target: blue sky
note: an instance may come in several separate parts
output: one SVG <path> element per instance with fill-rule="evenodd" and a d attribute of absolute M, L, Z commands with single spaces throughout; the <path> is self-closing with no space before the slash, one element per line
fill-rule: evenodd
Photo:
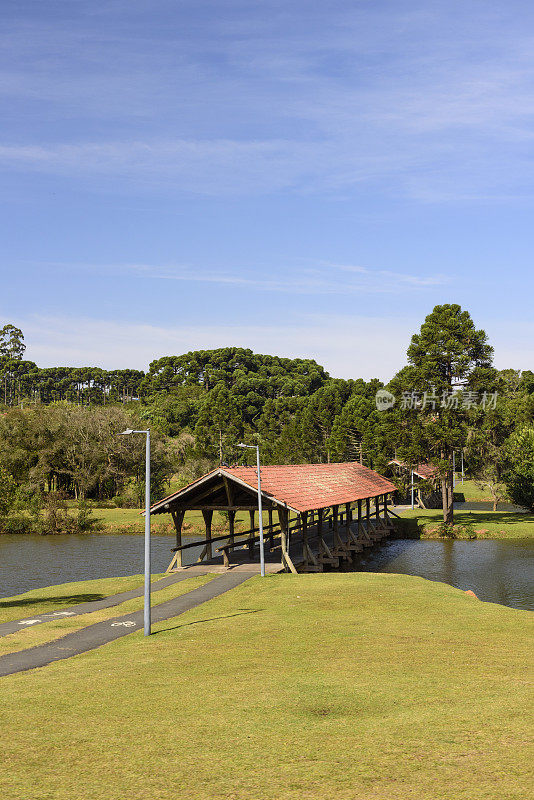
<path fill-rule="evenodd" d="M 532 246 L 533 224 L 534 6 L 529 2 L 426 0 L 302 2 L 203 0 L 4 0 L 0 6 L 1 74 L 0 174 L 2 179 L 0 320 L 17 323 L 26 333 L 27 356 L 42 366 L 57 364 L 146 367 L 153 358 L 199 348 L 235 345 L 288 356 L 314 357 L 335 376 L 388 378 L 403 365 L 409 338 L 436 303 L 459 302 L 489 334 L 499 367 L 534 369 Z"/>

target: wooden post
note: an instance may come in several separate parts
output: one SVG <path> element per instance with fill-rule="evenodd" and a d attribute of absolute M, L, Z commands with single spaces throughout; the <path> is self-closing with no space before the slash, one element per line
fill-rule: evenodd
<path fill-rule="evenodd" d="M 380 503 L 379 496 L 374 497 L 375 507 L 375 517 L 378 525 L 379 522 L 380 516 Z"/>
<path fill-rule="evenodd" d="M 212 544 L 207 540 L 211 539 L 211 530 L 213 514 L 213 510 L 203 510 L 202 512 L 205 524 L 206 534 L 206 559 L 208 560 L 212 559 Z"/>
<path fill-rule="evenodd" d="M 288 560 L 288 535 L 289 515 L 287 510 L 280 508 L 278 508 L 279 523 L 281 531 L 281 540 L 282 562 L 284 569 L 286 572 L 290 571 Z"/>
<path fill-rule="evenodd" d="M 329 563 L 336 566 L 340 565 L 337 557 L 333 556 L 322 536 L 324 516 L 324 509 L 318 509 L 317 514 L 317 533 L 320 552 L 320 559 L 321 563 Z"/>
<path fill-rule="evenodd" d="M 362 499 L 358 500 L 358 523 L 357 521 L 358 529 L 358 538 L 360 538 L 362 531 Z"/>
<path fill-rule="evenodd" d="M 291 532 L 290 528 L 291 524 L 291 512 L 289 509 L 287 512 L 287 553 L 289 553 L 290 546 L 291 542 Z"/>
<path fill-rule="evenodd" d="M 369 536 L 370 532 L 370 498 L 366 498 L 366 530 Z"/>
<path fill-rule="evenodd" d="M 269 531 L 269 546 L 270 550 L 272 550 L 274 546 L 273 537 L 273 512 L 272 508 L 268 509 Z"/>
<path fill-rule="evenodd" d="M 249 510 L 250 526 L 252 532 L 255 525 L 255 510 Z M 254 557 L 254 542 L 250 541 L 248 545 L 249 555 L 252 560 Z M 252 537 L 255 535 L 251 532 L 250 536 Z"/>
<path fill-rule="evenodd" d="M 229 536 L 228 543 L 234 543 L 235 539 L 235 514 L 236 514 L 235 510 L 231 510 L 228 512 L 229 530 Z"/>
<path fill-rule="evenodd" d="M 333 517 L 333 533 L 334 555 L 340 555 L 345 558 L 350 558 L 350 553 L 344 542 L 342 540 L 339 534 L 339 522 L 338 505 L 332 505 Z"/>
<path fill-rule="evenodd" d="M 182 543 L 182 525 L 185 512 L 181 510 L 176 511 L 171 511 L 171 514 L 175 529 L 176 533 L 176 548 L 181 547 Z M 176 556 L 176 567 L 181 569 L 182 565 L 182 551 L 177 549 Z"/>
<path fill-rule="evenodd" d="M 236 512 L 233 510 L 228 511 L 229 533 L 228 544 L 233 544 L 235 541 L 235 527 L 234 529 L 235 521 L 235 516 Z M 227 568 L 229 566 L 228 551 L 223 551 L 223 558 L 224 564 Z"/>
<path fill-rule="evenodd" d="M 279 508 L 278 511 L 279 520 L 281 531 L 281 539 L 282 561 L 285 571 L 287 572 L 298 573 L 293 563 L 289 553 L 289 514 L 287 509 Z"/>
<path fill-rule="evenodd" d="M 350 533 L 351 514 L 350 513 L 350 504 L 348 503 L 346 504 L 345 504 L 346 526 L 346 530 L 347 540 L 349 539 Z"/>
<path fill-rule="evenodd" d="M 302 512 L 301 517 L 302 543 L 302 553 L 303 559 L 307 564 L 308 558 L 308 512 Z"/>

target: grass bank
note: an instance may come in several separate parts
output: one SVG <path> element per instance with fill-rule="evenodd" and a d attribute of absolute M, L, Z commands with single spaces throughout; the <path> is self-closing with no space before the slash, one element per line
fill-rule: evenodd
<path fill-rule="evenodd" d="M 94 529 L 79 531 L 77 535 L 85 533 L 98 534 L 113 534 L 140 535 L 144 534 L 144 517 L 138 508 L 131 509 L 123 508 L 101 508 L 97 502 L 87 501 L 87 508 L 97 523 Z M 205 528 L 202 513 L 198 511 L 188 511 L 183 526 L 183 537 L 205 536 Z M 175 531 L 170 514 L 158 514 L 151 517 L 151 530 L 154 535 L 174 535 Z M 213 516 L 212 531 L 214 536 L 225 534 L 228 529 L 227 522 L 216 511 Z M 236 514 L 235 525 L 236 532 L 248 529 L 250 525 L 248 513 Z M 30 532 L 31 523 L 27 514 L 19 514 L 21 519 L 28 518 L 27 530 L 17 528 L 16 533 Z M 77 508 L 74 504 L 70 506 L 68 513 L 73 516 L 77 513 Z M 264 523 L 268 521 L 267 514 L 264 514 Z"/>
<path fill-rule="evenodd" d="M 461 477 L 457 473 L 456 478 L 456 484 L 454 492 L 456 498 L 457 497 L 459 501 L 472 502 L 492 502 L 492 498 L 491 494 L 487 488 L 477 486 L 473 480 L 467 478 L 462 484 Z M 510 502 L 508 499 L 506 502 Z"/>
<path fill-rule="evenodd" d="M 511 539 L 534 538 L 534 514 L 528 513 L 480 511 L 454 511 L 455 522 L 460 526 L 470 526 L 478 539 Z M 394 521 L 401 537 L 410 538 L 423 538 L 427 539 L 440 538 L 438 529 L 443 520 L 443 511 L 437 510 L 408 509 L 400 514 L 401 519 Z M 467 538 L 465 532 L 460 529 L 458 533 L 458 538 Z"/>
<path fill-rule="evenodd" d="M 52 619 L 34 627 L 23 627 L 14 633 L 0 638 L 0 655 L 16 652 L 52 641 L 79 630 L 87 626 L 121 615 L 135 612 L 143 608 L 144 598 L 138 597 L 109 608 L 78 616 Z M 182 582 L 154 592 L 151 599 L 152 607 L 182 595 L 208 582 L 215 575 L 204 575 L 189 578 Z"/>
<path fill-rule="evenodd" d="M 97 507 L 91 510 L 95 517 L 100 520 L 102 526 L 100 532 L 105 533 L 115 533 L 140 534 L 144 533 L 144 519 L 139 509 L 101 508 Z M 183 536 L 205 536 L 205 528 L 202 511 L 187 511 L 183 526 Z M 175 530 L 170 514 L 158 514 L 151 517 L 151 529 L 155 534 L 166 535 L 174 534 Z M 228 530 L 227 522 L 218 512 L 214 512 L 212 526 L 213 536 L 222 535 Z M 236 531 L 250 529 L 250 523 L 248 512 L 236 513 L 235 522 Z M 264 524 L 268 523 L 268 515 L 264 513 Z"/>
<path fill-rule="evenodd" d="M 117 593 L 131 590 L 143 586 L 144 580 L 143 574 L 122 577 L 94 579 L 94 580 L 72 582 L 41 588 L 34 589 L 19 595 L 0 599 L 0 623 L 7 622 L 29 616 L 36 616 L 53 611 L 59 611 L 75 604 L 99 600 Z M 152 581 L 159 579 L 164 574 L 153 574 Z"/>
<path fill-rule="evenodd" d="M 153 800 L 336 800 L 473 800 L 524 800 L 530 759 L 524 745 L 529 735 L 529 686 L 531 614 L 475 600 L 453 587 L 406 576 L 358 573 L 259 577 L 186 614 L 155 626 L 156 633 L 147 640 L 137 632 L 95 651 L 31 672 L 7 677 L 0 682 L 4 770 L 0 779 L 2 798 L 15 800 Z"/>

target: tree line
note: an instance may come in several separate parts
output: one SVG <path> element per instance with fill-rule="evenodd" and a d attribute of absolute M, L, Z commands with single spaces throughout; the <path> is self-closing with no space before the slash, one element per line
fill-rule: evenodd
<path fill-rule="evenodd" d="M 484 331 L 477 330 L 468 312 L 453 304 L 435 307 L 412 338 L 407 354 L 407 363 L 386 386 L 380 380 L 334 379 L 316 361 L 256 354 L 247 349 L 233 347 L 189 352 L 152 361 L 147 373 L 128 369 L 109 372 L 95 368 L 39 368 L 24 360 L 24 334 L 12 324 L 0 329 L 0 377 L 2 381 L 0 432 L 0 518 L 10 508 L 58 502 L 57 498 L 69 498 L 83 504 L 88 499 L 125 505 L 140 503 L 143 493 L 142 442 L 135 437 L 117 436 L 124 427 L 150 427 L 153 433 L 153 496 L 164 494 L 173 475 L 178 483 L 187 483 L 217 464 L 243 463 L 251 455 L 235 446 L 242 440 L 260 445 L 263 464 L 356 460 L 387 475 L 393 456 L 410 465 L 431 461 L 438 469 L 446 525 L 452 525 L 452 482 L 453 454 L 463 453 L 474 477 L 498 499 L 506 493 L 522 505 L 534 507 L 534 372 L 494 369 L 492 361 L 493 352 Z M 377 392 L 387 399 L 385 406 L 377 402 Z"/>
<path fill-rule="evenodd" d="M 24 359 L 25 345 L 23 332 L 11 323 L 0 328 L 0 402 L 11 407 L 30 401 L 48 404 L 63 400 L 81 405 L 101 405 L 145 399 L 162 392 L 175 392 L 196 387 L 206 392 L 221 383 L 242 397 L 241 409 L 250 414 L 256 414 L 263 397 L 297 395 L 315 390 L 329 376 L 315 361 L 305 359 L 287 359 L 274 356 L 254 354 L 251 350 L 240 348 L 224 348 L 217 350 L 194 351 L 180 356 L 163 357 L 152 362 L 147 372 L 131 369 L 105 370 L 96 366 L 73 367 L 63 366 L 40 368 L 33 362 Z"/>

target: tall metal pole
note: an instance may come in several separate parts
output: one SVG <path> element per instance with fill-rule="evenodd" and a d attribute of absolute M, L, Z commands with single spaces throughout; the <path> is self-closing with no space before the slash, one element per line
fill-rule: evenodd
<path fill-rule="evenodd" d="M 145 571 L 144 594 L 144 635 L 148 637 L 151 633 L 151 598 L 150 591 L 151 569 L 151 541 L 150 534 L 151 530 L 150 505 L 150 430 L 146 430 L 146 461 L 145 484 Z"/>
<path fill-rule="evenodd" d="M 414 507 L 414 474 L 412 469 L 411 474 L 411 508 L 413 511 Z"/>
<path fill-rule="evenodd" d="M 463 449 L 461 452 L 461 471 L 462 477 L 461 481 L 463 485 L 464 482 L 464 458 Z"/>
<path fill-rule="evenodd" d="M 456 478 L 455 459 L 455 451 L 453 451 L 453 489 L 455 488 L 456 484 Z"/>
<path fill-rule="evenodd" d="M 263 578 L 265 575 L 264 540 L 263 527 L 262 506 L 261 485 L 260 460 L 260 455 L 259 446 L 256 446 L 257 454 L 257 466 L 258 488 L 258 500 L 259 522 L 260 548 L 260 573 Z"/>

